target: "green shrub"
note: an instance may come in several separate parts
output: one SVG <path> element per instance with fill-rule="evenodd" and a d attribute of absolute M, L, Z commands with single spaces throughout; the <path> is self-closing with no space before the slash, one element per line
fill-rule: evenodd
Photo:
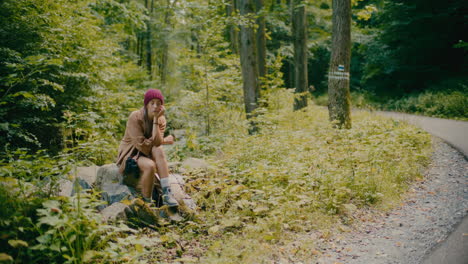
<path fill-rule="evenodd" d="M 376 109 L 403 112 L 443 118 L 447 118 L 464 120 L 468 120 L 468 86 L 461 86 L 461 89 L 444 89 L 440 88 L 426 91 L 419 94 L 412 94 L 399 99 L 390 99 L 386 101 L 381 98 L 377 98 L 371 94 L 366 92 L 351 92 L 351 107 L 375 110 Z M 328 95 L 324 94 L 314 98 L 315 104 L 322 106 L 328 106 Z"/>
<path fill-rule="evenodd" d="M 12 188 L 18 185 L 9 183 L 5 185 L 4 179 L 0 185 L 0 200 L 3 206 L 0 221 L 0 228 L 2 251 L 12 257 L 17 263 L 143 263 L 143 258 L 148 252 L 147 248 L 155 246 L 159 243 L 159 239 L 141 239 L 141 234 L 122 223 L 110 225 L 104 223 L 101 214 L 96 211 L 96 206 L 102 203 L 96 193 L 82 193 L 76 196 L 68 198 L 64 197 L 46 200 L 34 198 L 24 199 L 19 199 L 17 188 Z M 9 190 L 4 187 L 10 186 Z"/>
<path fill-rule="evenodd" d="M 457 119 L 468 120 L 468 87 L 463 91 L 427 91 L 419 95 L 411 96 L 398 100 L 390 101 L 385 107 L 386 109 L 419 114 L 430 116 L 446 118 L 453 118 Z"/>

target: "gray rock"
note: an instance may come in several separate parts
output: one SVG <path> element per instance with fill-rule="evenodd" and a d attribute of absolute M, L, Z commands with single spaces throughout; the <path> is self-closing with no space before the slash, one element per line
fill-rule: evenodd
<path fill-rule="evenodd" d="M 133 213 L 132 212 L 129 206 L 119 202 L 117 202 L 107 207 L 103 210 L 101 211 L 104 221 L 109 222 L 107 221 L 127 220 L 128 216 Z"/>
<path fill-rule="evenodd" d="M 194 200 L 190 197 L 188 198 L 183 198 L 181 202 L 180 203 L 186 207 L 192 210 L 196 210 L 197 206 Z"/>
<path fill-rule="evenodd" d="M 61 179 L 57 182 L 58 186 L 58 196 L 60 196 L 71 197 L 73 193 L 73 182 L 69 180 L 63 179 Z"/>
<path fill-rule="evenodd" d="M 102 166 L 97 170 L 97 174 L 96 178 L 95 185 L 98 189 L 102 189 L 104 185 L 112 183 L 116 183 L 121 184 L 123 180 L 123 176 L 120 174 L 119 169 L 116 164 L 107 164 Z"/>
<path fill-rule="evenodd" d="M 205 169 L 209 166 L 208 165 L 205 160 L 196 158 L 189 158 L 182 163 L 182 167 L 183 167 L 189 170 L 194 169 Z"/>
<path fill-rule="evenodd" d="M 72 181 L 72 180 L 65 179 L 61 179 L 57 182 L 58 190 L 58 196 L 62 196 L 69 197 L 73 196 L 76 194 L 77 188 L 81 188 L 82 191 L 88 189 L 92 189 L 92 187 L 84 180 L 80 178 L 77 178 Z"/>
<path fill-rule="evenodd" d="M 85 180 L 81 178 L 76 178 L 75 180 L 75 184 L 78 184 L 83 190 L 92 189 L 91 185 Z M 72 196 L 74 194 L 73 192 Z"/>
<path fill-rule="evenodd" d="M 97 174 L 97 172 L 100 167 L 98 166 L 91 166 L 89 167 L 78 167 L 76 171 L 76 177 L 82 179 L 87 182 L 88 185 L 91 186 L 96 182 Z"/>
<path fill-rule="evenodd" d="M 178 174 L 170 174 L 169 177 L 169 181 L 171 188 L 172 193 L 174 194 L 174 198 L 180 203 L 178 204 L 184 205 L 188 208 L 194 211 L 197 207 L 195 203 L 191 197 L 186 193 L 184 189 L 185 182 L 184 177 Z"/>
<path fill-rule="evenodd" d="M 101 191 L 102 191 L 101 195 L 104 201 L 105 200 L 110 205 L 115 204 L 113 203 L 119 202 L 125 199 L 129 200 L 134 199 L 134 192 L 127 186 L 122 184 L 116 183 L 107 183 L 102 186 Z"/>
<path fill-rule="evenodd" d="M 170 174 L 170 183 L 173 184 L 171 183 L 176 183 L 183 187 L 185 184 L 185 179 L 184 179 L 185 177 L 179 174 Z"/>

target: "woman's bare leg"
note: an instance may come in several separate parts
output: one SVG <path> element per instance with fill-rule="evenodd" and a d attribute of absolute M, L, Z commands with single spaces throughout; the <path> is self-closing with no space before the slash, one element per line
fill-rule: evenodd
<path fill-rule="evenodd" d="M 137 185 L 137 189 L 141 190 L 143 197 L 147 199 L 151 199 L 152 197 L 153 188 L 154 184 L 154 174 L 156 170 L 156 165 L 154 161 L 148 158 L 139 156 L 138 161 L 138 166 L 140 169 L 140 178 Z"/>
<path fill-rule="evenodd" d="M 157 172 L 161 179 L 163 178 L 167 178 L 169 175 L 168 163 L 166 159 L 164 151 L 161 145 L 158 147 L 153 147 L 152 150 L 152 156 L 156 164 Z"/>

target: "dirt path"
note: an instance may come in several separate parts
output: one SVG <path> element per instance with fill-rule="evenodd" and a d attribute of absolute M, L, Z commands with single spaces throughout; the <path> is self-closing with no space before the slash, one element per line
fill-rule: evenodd
<path fill-rule="evenodd" d="M 468 152 L 468 122 L 464 122 L 392 113 L 380 113 L 395 118 L 402 119 L 419 126 L 434 135 L 441 137 L 466 155 L 462 154 L 437 138 L 434 139 L 434 152 L 430 169 L 426 172 L 424 180 L 413 185 L 401 205 L 384 215 L 377 215 L 373 213 L 362 217 L 366 221 L 362 221 L 350 232 L 330 239 L 328 247 L 320 249 L 323 253 L 317 263 L 426 263 L 468 263 L 467 211 L 468 207 L 468 162 L 465 157 Z"/>

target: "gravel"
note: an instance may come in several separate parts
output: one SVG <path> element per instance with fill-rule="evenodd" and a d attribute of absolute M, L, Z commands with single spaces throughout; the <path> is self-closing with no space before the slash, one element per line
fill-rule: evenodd
<path fill-rule="evenodd" d="M 352 231 L 332 237 L 321 250 L 322 255 L 315 263 L 370 263 L 375 264 L 386 263 L 421 263 L 426 256 L 453 231 L 456 226 L 468 214 L 468 162 L 463 155 L 439 139 L 434 138 L 434 151 L 431 164 L 423 180 L 413 184 L 400 206 L 386 213 L 379 214 L 375 212 L 368 213 L 373 217 L 363 218 L 368 220 L 356 224 Z"/>

